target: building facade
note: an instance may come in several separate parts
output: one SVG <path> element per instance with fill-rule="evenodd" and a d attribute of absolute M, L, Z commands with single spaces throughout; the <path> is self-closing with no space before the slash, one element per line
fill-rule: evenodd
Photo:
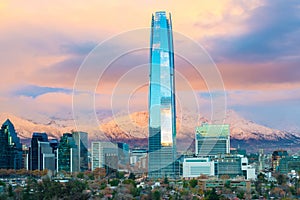
<path fill-rule="evenodd" d="M 3 124 L 0 130 L 0 168 L 3 169 L 20 169 L 23 167 L 22 164 L 22 145 L 13 125 L 9 119 L 7 119 Z"/>
<path fill-rule="evenodd" d="M 215 159 L 215 173 L 219 178 L 223 176 L 228 176 L 231 178 L 233 178 L 237 176 L 243 176 L 242 165 L 242 158 L 237 156 L 231 156 L 227 155 L 229 156 L 222 156 Z"/>
<path fill-rule="evenodd" d="M 118 147 L 118 157 L 119 157 L 118 159 L 120 164 L 124 166 L 127 166 L 129 163 L 129 145 L 125 143 L 119 143 L 121 142 L 117 143 Z"/>
<path fill-rule="evenodd" d="M 84 132 L 72 132 L 72 136 L 74 139 L 78 149 L 78 158 L 79 164 L 78 164 L 80 167 L 80 171 L 83 172 L 88 170 L 88 133 Z"/>
<path fill-rule="evenodd" d="M 62 137 L 58 146 L 57 155 L 58 155 L 57 160 L 57 171 L 75 172 L 79 172 L 80 170 L 79 162 L 78 158 L 79 158 L 78 154 L 79 154 L 77 145 L 76 144 L 74 139 L 70 133 L 64 133 Z"/>
<path fill-rule="evenodd" d="M 297 172 L 299 172 L 300 170 L 300 157 L 298 156 L 286 156 L 288 157 L 281 158 L 279 163 L 278 170 L 281 174 L 287 174 L 291 172 L 293 170 Z"/>
<path fill-rule="evenodd" d="M 150 74 L 149 97 L 149 129 L 148 148 L 149 152 L 148 161 L 148 171 L 149 177 L 154 177 L 175 176 L 176 166 L 175 167 L 176 153 L 176 129 L 175 96 L 174 73 L 174 55 L 173 46 L 172 25 L 171 16 L 169 13 L 169 19 L 164 11 L 160 11 L 152 15 L 151 32 L 150 61 Z"/>
<path fill-rule="evenodd" d="M 29 165 L 28 166 L 29 170 L 45 170 L 43 169 L 55 170 L 55 154 L 54 154 L 46 133 L 38 133 L 36 132 L 32 134 L 31 145 L 29 149 L 28 161 Z"/>
<path fill-rule="evenodd" d="M 94 170 L 97 168 L 110 168 L 117 169 L 118 167 L 115 161 L 116 160 L 118 160 L 118 146 L 115 144 L 110 142 L 98 141 L 94 141 L 96 142 L 92 142 L 92 148 L 91 146 L 92 152 L 92 170 Z"/>
<path fill-rule="evenodd" d="M 230 132 L 229 125 L 225 124 L 220 125 L 202 124 L 201 126 L 197 127 L 196 126 L 195 141 L 195 154 L 198 156 L 214 156 L 220 154 L 229 154 L 230 152 Z"/>
<path fill-rule="evenodd" d="M 214 161 L 209 158 L 184 158 L 183 165 L 183 172 L 182 176 L 185 177 L 189 178 L 194 177 L 199 177 L 200 175 L 215 176 Z"/>

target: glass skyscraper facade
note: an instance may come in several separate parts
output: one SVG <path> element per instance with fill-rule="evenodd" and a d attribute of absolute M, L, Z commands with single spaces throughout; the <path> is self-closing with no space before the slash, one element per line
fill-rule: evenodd
<path fill-rule="evenodd" d="M 152 15 L 151 34 L 150 59 L 150 75 L 149 98 L 149 137 L 148 142 L 149 148 L 148 167 L 149 177 L 154 177 L 175 176 L 176 144 L 176 124 L 175 103 L 174 70 L 174 59 L 173 46 L 172 25 L 171 16 L 169 13 L 169 19 L 164 11 L 160 11 Z"/>
<path fill-rule="evenodd" d="M 78 159 L 81 173 L 88 170 L 88 133 L 84 132 L 72 132 L 72 137 L 73 137 L 78 148 Z"/>
<path fill-rule="evenodd" d="M 21 169 L 22 167 L 22 145 L 18 136 L 12 123 L 8 118 L 3 124 L 0 130 L 0 169 Z"/>
<path fill-rule="evenodd" d="M 198 156 L 214 156 L 220 154 L 229 154 L 230 152 L 230 126 L 227 124 L 202 124 L 201 126 L 197 127 L 196 126 L 195 141 L 195 154 Z"/>

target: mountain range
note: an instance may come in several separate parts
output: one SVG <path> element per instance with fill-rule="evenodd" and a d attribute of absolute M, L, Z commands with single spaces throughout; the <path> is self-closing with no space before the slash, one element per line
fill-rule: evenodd
<path fill-rule="evenodd" d="M 278 148 L 282 148 L 295 151 L 300 149 L 300 138 L 299 134 L 274 129 L 261 125 L 255 123 L 255 122 L 247 120 L 240 116 L 233 110 L 228 111 L 225 119 L 225 123 L 230 124 L 231 147 L 238 147 L 246 149 L 249 151 L 257 151 L 258 148 L 262 148 L 268 151 L 274 150 Z M 127 115 L 120 115 L 113 117 L 107 117 L 99 122 L 99 129 L 93 129 L 88 126 L 84 127 L 79 131 L 85 131 L 89 133 L 89 141 L 102 140 L 109 140 L 117 142 L 126 142 L 132 147 L 147 147 L 148 121 L 148 113 L 143 111 L 144 112 L 137 112 Z M 0 123 L 9 118 L 14 125 L 18 135 L 25 144 L 29 142 L 33 132 L 46 132 L 50 138 L 59 138 L 62 134 L 76 130 L 73 119 L 52 119 L 45 123 L 37 122 L 23 118 L 7 113 L 0 113 Z M 177 147 L 179 151 L 186 151 L 194 149 L 194 132 L 196 124 L 191 123 L 195 121 L 191 115 L 186 114 L 177 119 Z M 201 125 L 202 122 L 211 123 L 207 117 L 200 117 L 196 125 Z"/>

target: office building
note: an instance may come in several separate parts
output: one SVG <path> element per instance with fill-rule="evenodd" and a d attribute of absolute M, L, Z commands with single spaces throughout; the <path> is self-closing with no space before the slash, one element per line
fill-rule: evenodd
<path fill-rule="evenodd" d="M 119 143 L 121 142 L 117 143 L 118 147 L 118 157 L 120 165 L 121 165 L 125 166 L 129 164 L 129 145 L 125 143 Z"/>
<path fill-rule="evenodd" d="M 219 178 L 223 176 L 224 175 L 228 176 L 227 175 L 231 178 L 233 178 L 237 176 L 241 176 L 243 175 L 241 157 L 230 155 L 226 155 L 228 156 L 221 156 L 217 158 L 214 159 L 215 163 L 215 173 Z"/>
<path fill-rule="evenodd" d="M 272 153 L 272 167 L 274 172 L 279 171 L 279 167 L 278 169 L 280 162 L 280 161 L 283 157 L 284 158 L 288 157 L 288 154 L 286 150 L 280 149 L 281 150 L 277 150 Z"/>
<path fill-rule="evenodd" d="M 140 161 L 140 159 L 147 157 L 147 155 L 148 151 L 145 149 L 131 149 L 130 152 L 130 165 L 132 165 L 132 166 L 136 164 L 136 163 Z"/>
<path fill-rule="evenodd" d="M 22 145 L 18 136 L 12 123 L 8 118 L 3 124 L 0 130 L 0 169 L 19 169 L 23 168 L 22 163 Z"/>
<path fill-rule="evenodd" d="M 52 149 L 52 153 L 54 154 L 55 158 L 55 170 L 57 170 L 57 151 L 59 143 L 58 139 L 51 139 L 49 142 Z"/>
<path fill-rule="evenodd" d="M 115 162 L 116 158 L 118 159 L 118 146 L 115 144 L 110 142 L 100 141 L 96 141 L 92 142 L 92 148 L 91 146 L 92 152 L 92 170 L 94 170 L 97 168 L 110 168 L 117 169 L 118 167 Z"/>
<path fill-rule="evenodd" d="M 80 171 L 83 172 L 88 170 L 88 133 L 84 132 L 72 132 L 72 136 L 74 139 L 78 149 L 78 158 L 79 164 L 78 164 L 80 167 Z"/>
<path fill-rule="evenodd" d="M 192 158 L 184 158 L 183 165 L 183 172 L 182 176 L 185 178 L 199 177 L 200 175 L 215 176 L 214 161 L 209 158 L 202 158 L 194 157 Z"/>
<path fill-rule="evenodd" d="M 79 159 L 78 153 L 79 154 L 78 148 L 74 139 L 70 133 L 64 133 L 60 140 L 60 142 L 58 146 L 57 155 L 58 155 L 57 160 L 57 171 L 61 171 L 63 170 L 67 172 L 80 172 Z"/>
<path fill-rule="evenodd" d="M 229 125 L 225 124 L 221 125 L 202 124 L 202 126 L 196 127 L 195 140 L 195 154 L 198 156 L 215 156 L 219 154 L 229 154 L 230 152 L 230 132 Z"/>
<path fill-rule="evenodd" d="M 278 167 L 278 171 L 282 174 L 287 174 L 291 172 L 293 170 L 297 172 L 299 172 L 300 170 L 300 157 L 298 156 L 287 156 L 285 157 L 280 159 L 279 165 Z"/>
<path fill-rule="evenodd" d="M 55 170 L 55 154 L 54 154 L 49 142 L 48 137 L 46 133 L 38 133 L 36 132 L 32 134 L 31 145 L 29 149 L 28 161 L 29 165 L 28 166 L 29 170 L 45 170 L 43 169 Z"/>
<path fill-rule="evenodd" d="M 149 97 L 149 127 L 148 148 L 149 152 L 148 161 L 148 173 L 149 177 L 157 178 L 166 176 L 171 177 L 176 176 L 175 162 L 176 158 L 176 125 L 175 102 L 174 67 L 174 57 L 173 46 L 172 25 L 171 16 L 169 13 L 169 19 L 164 11 L 160 11 L 152 15 L 151 31 L 150 62 L 150 74 Z"/>

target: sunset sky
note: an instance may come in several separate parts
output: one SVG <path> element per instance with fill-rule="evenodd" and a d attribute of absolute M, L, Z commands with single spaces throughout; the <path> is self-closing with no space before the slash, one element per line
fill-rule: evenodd
<path fill-rule="evenodd" d="M 100 1 L 96 0 L 86 1 L 61 1 L 56 0 L 48 1 L 35 0 L 21 1 L 0 1 L 0 64 L 1 68 L 0 91 L 0 112 L 6 112 L 37 121 L 43 116 L 64 118 L 72 113 L 72 93 L 77 72 L 87 55 L 98 45 L 108 40 L 113 40 L 118 35 L 138 29 L 150 28 L 151 16 L 155 11 L 163 10 L 172 13 L 173 31 L 179 33 L 196 42 L 204 48 L 216 65 L 222 77 L 227 98 L 227 108 L 234 110 L 246 118 L 266 126 L 287 130 L 300 130 L 300 2 L 296 0 L 274 0 L 270 1 L 256 0 L 236 0 L 172 1 Z M 142 109 L 147 109 L 147 85 L 148 77 L 144 72 L 135 71 L 136 85 L 132 78 L 122 79 L 129 69 L 126 65 L 148 64 L 148 50 L 144 50 L 130 57 L 125 56 L 114 62 L 113 65 L 99 81 L 100 86 L 95 90 L 97 97 L 102 98 L 101 103 L 96 105 L 97 111 L 106 110 L 106 105 L 111 103 L 111 92 L 121 79 L 123 86 L 129 88 L 133 84 L 130 98 L 135 99 L 133 104 Z M 190 84 L 192 89 L 198 94 L 199 102 L 205 104 L 209 103 L 208 91 L 205 86 L 205 77 L 194 76 L 188 64 L 176 57 L 176 67 L 187 75 L 183 79 Z M 139 41 L 137 37 L 132 37 L 128 40 L 118 40 L 118 46 L 125 46 Z M 180 41 L 174 34 L 174 46 L 180 49 Z M 184 93 L 185 88 L 178 77 L 179 84 L 175 86 Z M 113 53 L 116 49 L 112 45 L 107 47 L 107 54 Z M 145 39 L 150 45 L 150 34 Z M 130 102 L 127 95 L 122 101 Z M 121 103 L 117 109 L 122 109 Z M 137 91 L 140 95 L 133 95 Z"/>

